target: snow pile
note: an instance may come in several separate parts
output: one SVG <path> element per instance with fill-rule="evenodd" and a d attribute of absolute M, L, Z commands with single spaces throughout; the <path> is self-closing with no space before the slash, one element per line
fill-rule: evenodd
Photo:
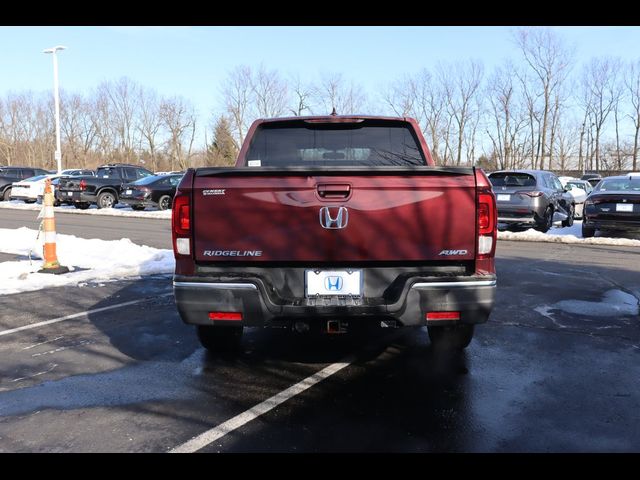
<path fill-rule="evenodd" d="M 601 245 L 628 246 L 633 246 L 640 247 L 640 240 L 629 238 L 619 238 L 598 236 L 590 238 L 582 238 L 580 221 L 576 221 L 573 226 L 561 228 L 551 228 L 546 234 L 533 229 L 529 229 L 521 232 L 498 231 L 498 240 L 523 241 L 576 244 Z M 599 231 L 597 235 L 601 235 Z"/>
<path fill-rule="evenodd" d="M 115 216 L 119 216 L 143 218 L 164 219 L 171 219 L 171 210 L 151 210 L 135 211 L 129 206 L 122 204 L 117 204 L 116 207 L 108 209 L 98 209 L 96 205 L 92 205 L 89 209 L 83 210 L 77 209 L 73 206 L 69 205 L 62 205 L 54 208 L 55 213 L 87 214 L 94 215 Z M 4 201 L 0 203 L 0 208 L 26 210 L 38 211 L 42 209 L 42 204 L 27 204 L 21 201 L 14 200 L 8 202 Z"/>
<path fill-rule="evenodd" d="M 61 264 L 70 268 L 74 267 L 74 271 L 66 274 L 58 275 L 34 273 L 42 267 L 42 256 L 43 234 L 36 240 L 38 231 L 24 227 L 18 229 L 0 229 L 0 252 L 28 256 L 30 249 L 33 261 L 25 260 L 4 262 L 0 264 L 0 295 L 65 285 L 74 285 L 88 281 L 100 281 L 136 277 L 155 274 L 168 274 L 173 272 L 175 263 L 172 251 L 137 245 L 126 238 L 120 240 L 110 241 L 95 239 L 84 239 L 71 235 L 57 234 L 57 256 Z"/>

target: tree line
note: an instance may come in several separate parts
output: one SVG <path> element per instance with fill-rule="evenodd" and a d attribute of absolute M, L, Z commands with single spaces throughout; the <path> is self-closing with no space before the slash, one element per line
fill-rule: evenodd
<path fill-rule="evenodd" d="M 640 134 L 640 60 L 628 64 L 615 56 L 595 57 L 578 66 L 575 51 L 557 32 L 544 28 L 524 28 L 514 31 L 511 39 L 517 47 L 518 57 L 506 59 L 488 73 L 481 62 L 474 60 L 439 63 L 433 68 L 406 73 L 372 93 L 338 73 L 324 73 L 311 83 L 266 67 L 240 65 L 229 71 L 217 91 L 220 106 L 203 125 L 193 102 L 179 96 L 167 97 L 126 77 L 104 82 L 87 94 L 61 91 L 61 132 L 64 167 L 92 167 L 109 162 L 141 163 L 151 170 L 182 170 L 190 166 L 232 165 L 250 125 L 255 118 L 328 114 L 334 109 L 340 114 L 383 114 L 416 117 L 438 165 L 480 165 L 488 169 L 537 168 L 603 170 L 637 169 Z M 0 99 L 0 165 L 23 165 L 54 168 L 55 132 L 52 94 L 28 92 L 8 93 Z"/>

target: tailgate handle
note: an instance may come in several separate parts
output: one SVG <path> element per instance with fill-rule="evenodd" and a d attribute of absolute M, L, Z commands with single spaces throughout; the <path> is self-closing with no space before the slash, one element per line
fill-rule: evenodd
<path fill-rule="evenodd" d="M 348 184 L 318 184 L 317 189 L 318 195 L 322 198 L 330 199 L 341 198 L 347 198 L 351 192 L 351 186 Z"/>

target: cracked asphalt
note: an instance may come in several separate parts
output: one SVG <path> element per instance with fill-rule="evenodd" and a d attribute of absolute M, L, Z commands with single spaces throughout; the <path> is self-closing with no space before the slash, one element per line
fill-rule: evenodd
<path fill-rule="evenodd" d="M 425 329 L 372 330 L 356 335 L 330 337 L 248 329 L 238 356 L 211 355 L 200 348 L 192 328 L 180 323 L 171 294 L 170 277 L 164 276 L 0 296 L 0 331 L 135 300 L 139 303 L 0 336 L 0 452 L 166 452 L 254 407 L 332 364 L 350 357 L 349 366 L 199 449 L 204 452 L 636 452 L 640 450 L 640 314 L 640 248 L 499 241 L 497 251 L 498 288 L 496 305 L 489 322 L 478 327 L 470 347 L 461 355 L 443 356 L 432 350 Z M 171 248 L 165 221 L 126 219 L 127 232 L 153 246 Z M 119 220 L 68 215 L 77 235 L 117 237 Z"/>

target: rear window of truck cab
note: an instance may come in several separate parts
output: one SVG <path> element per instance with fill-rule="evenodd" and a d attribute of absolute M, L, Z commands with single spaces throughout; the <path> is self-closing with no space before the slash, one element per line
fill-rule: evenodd
<path fill-rule="evenodd" d="M 267 123 L 260 125 L 254 133 L 245 159 L 248 166 L 273 166 L 277 167 L 296 166 L 410 166 L 427 165 L 419 143 L 409 123 L 402 122 L 364 121 L 357 123 L 307 123 L 303 121 L 288 121 L 290 122 Z"/>

